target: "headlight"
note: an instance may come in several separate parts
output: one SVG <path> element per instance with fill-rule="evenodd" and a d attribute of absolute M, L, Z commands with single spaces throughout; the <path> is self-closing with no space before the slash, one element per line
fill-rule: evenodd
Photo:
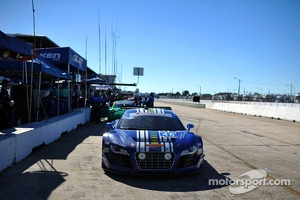
<path fill-rule="evenodd" d="M 198 154 L 199 155 L 203 154 L 203 149 L 202 148 L 198 149 L 197 155 Z"/>
<path fill-rule="evenodd" d="M 117 145 L 111 144 L 110 147 L 111 151 L 116 154 L 118 154 L 129 155 L 129 154 L 126 150 L 121 147 Z"/>
<path fill-rule="evenodd" d="M 146 158 L 146 154 L 144 153 L 140 153 L 139 152 L 138 157 L 140 160 L 144 160 Z"/>
<path fill-rule="evenodd" d="M 183 151 L 182 152 L 180 155 L 181 156 L 195 154 L 197 150 L 197 147 L 196 146 L 192 146 Z"/>
<path fill-rule="evenodd" d="M 164 156 L 165 160 L 170 160 L 172 157 L 173 156 L 169 153 L 166 153 Z"/>

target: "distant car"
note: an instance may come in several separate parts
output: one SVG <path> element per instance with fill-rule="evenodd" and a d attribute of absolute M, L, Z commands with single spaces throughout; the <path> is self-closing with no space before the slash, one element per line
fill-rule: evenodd
<path fill-rule="evenodd" d="M 134 108 L 135 106 L 135 105 L 134 101 L 128 100 L 118 100 L 113 103 L 111 107 L 108 108 L 107 116 L 108 120 L 108 121 L 112 121 L 120 118 L 124 113 L 124 112 L 130 108 Z"/>
<path fill-rule="evenodd" d="M 118 119 L 120 119 L 122 115 L 123 115 L 126 110 L 134 108 L 144 108 L 140 106 L 137 106 L 133 100 L 119 100 L 114 102 L 113 102 L 112 106 L 108 108 L 107 116 L 108 120 L 108 121 L 112 121 Z M 160 108 L 164 109 L 171 110 L 171 107 L 154 107 L 156 108 Z"/>
<path fill-rule="evenodd" d="M 178 117 L 173 111 L 154 108 L 144 109 L 146 108 L 138 108 L 136 109 L 127 109 L 121 118 L 112 122 L 108 122 L 109 132 L 103 134 L 102 145 L 102 167 L 104 171 L 126 174 L 139 175 L 152 175 L 156 174 L 161 175 L 180 175 L 197 172 L 202 166 L 204 161 L 203 145 L 202 138 L 189 130 L 195 126 L 192 124 L 187 124 L 187 130 Z"/>

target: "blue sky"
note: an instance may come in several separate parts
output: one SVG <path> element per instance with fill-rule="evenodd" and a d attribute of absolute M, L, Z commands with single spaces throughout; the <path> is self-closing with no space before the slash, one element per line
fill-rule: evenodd
<path fill-rule="evenodd" d="M 281 93 L 300 92 L 300 1 L 296 0 L 75 0 L 34 0 L 35 14 L 35 31 L 37 35 L 44 35 L 62 47 L 70 47 L 84 58 L 86 54 L 88 66 L 98 73 L 101 67 L 101 74 L 112 74 L 114 71 L 112 67 L 113 43 L 112 31 L 116 35 L 116 68 L 117 82 L 128 83 L 138 83 L 137 87 L 122 87 L 122 89 L 133 90 L 139 88 L 140 92 L 180 92 L 187 90 L 191 93 L 200 91 L 201 86 L 201 93 L 237 92 L 240 78 L 241 92 L 276 93 Z M 14 33 L 33 34 L 33 23 L 32 0 L 0 0 L 0 15 L 1 19 L 0 30 L 6 33 Z M 144 76 L 133 76 L 133 67 L 144 67 Z M 101 39 L 99 44 L 99 25 Z M 99 67 L 99 58 L 102 62 Z M 101 46 L 101 58 L 99 51 Z"/>

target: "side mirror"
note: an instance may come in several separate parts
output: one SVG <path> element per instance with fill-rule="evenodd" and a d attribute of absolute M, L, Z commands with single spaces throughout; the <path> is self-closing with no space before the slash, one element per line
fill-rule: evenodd
<path fill-rule="evenodd" d="M 190 131 L 191 128 L 194 128 L 194 125 L 192 124 L 187 124 L 188 131 Z"/>
<path fill-rule="evenodd" d="M 107 124 L 106 122 L 106 127 L 110 128 L 108 129 L 113 129 L 113 124 L 114 126 L 113 122 L 108 122 Z"/>

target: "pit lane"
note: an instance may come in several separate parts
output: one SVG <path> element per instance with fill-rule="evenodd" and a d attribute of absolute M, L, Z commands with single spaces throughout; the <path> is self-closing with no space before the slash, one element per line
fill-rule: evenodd
<path fill-rule="evenodd" d="M 62 138 L 46 146 L 36 149 L 28 158 L 0 173 L 0 199 L 138 199 L 142 198 L 151 199 L 235 199 L 299 199 L 300 177 L 298 172 L 300 168 L 299 162 L 299 139 L 300 125 L 297 123 L 229 113 L 200 108 L 193 108 L 180 105 L 167 104 L 157 101 L 156 106 L 172 106 L 172 110 L 177 113 L 185 125 L 191 122 L 196 126 L 192 130 L 203 137 L 205 153 L 205 166 L 199 174 L 184 177 L 168 178 L 144 178 L 123 176 L 104 173 L 100 166 L 101 156 L 101 143 L 102 135 L 106 130 L 105 123 L 97 124 L 90 123 L 79 127 L 75 130 L 65 134 Z M 268 171 L 268 179 L 291 179 L 292 183 L 290 186 L 260 186 L 249 192 L 242 194 L 232 194 L 229 190 L 230 185 L 208 185 L 210 179 L 222 180 L 226 178 L 237 179 L 241 175 L 253 169 L 264 169 Z"/>

